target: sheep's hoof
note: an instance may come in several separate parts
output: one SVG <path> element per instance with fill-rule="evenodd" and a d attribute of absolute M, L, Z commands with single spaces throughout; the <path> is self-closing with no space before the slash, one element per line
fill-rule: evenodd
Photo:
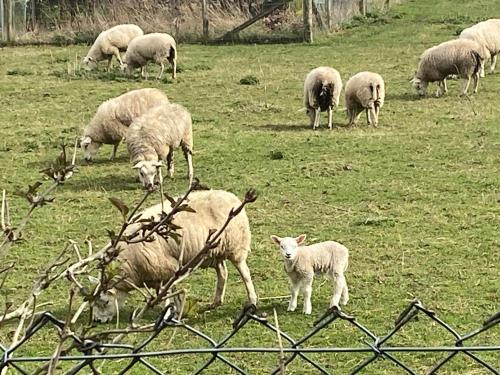
<path fill-rule="evenodd" d="M 207 306 L 207 310 L 213 310 L 222 305 L 222 302 L 218 301 L 219 302 L 214 302 L 210 304 Z"/>

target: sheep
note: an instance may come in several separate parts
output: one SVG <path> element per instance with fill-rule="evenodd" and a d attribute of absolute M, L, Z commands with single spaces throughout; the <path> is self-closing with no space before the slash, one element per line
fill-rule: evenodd
<path fill-rule="evenodd" d="M 377 127 L 379 112 L 384 103 L 385 93 L 385 86 L 383 78 L 379 74 L 370 72 L 360 72 L 351 77 L 346 84 L 345 89 L 345 96 L 349 125 L 354 125 L 363 110 L 366 110 L 367 120 L 368 124 Z"/>
<path fill-rule="evenodd" d="M 142 77 L 145 77 L 146 67 L 147 63 L 152 60 L 161 66 L 161 70 L 157 80 L 161 79 L 164 69 L 165 60 L 168 60 L 172 67 L 172 79 L 176 79 L 176 60 L 177 56 L 176 43 L 173 37 L 165 33 L 151 33 L 135 38 L 130 44 L 124 57 L 124 63 L 122 66 L 122 71 L 127 71 L 129 75 L 134 68 L 141 68 L 141 73 Z"/>
<path fill-rule="evenodd" d="M 183 211 L 174 215 L 173 224 L 180 227 L 177 232 L 180 236 L 178 242 L 171 238 L 166 238 L 154 233 L 151 241 L 135 243 L 118 242 L 116 248 L 119 252 L 117 261 L 120 279 L 112 289 L 99 295 L 93 308 L 93 317 L 95 321 L 106 322 L 111 320 L 133 287 L 130 283 L 140 287 L 144 285 L 157 289 L 171 278 L 182 264 L 186 264 L 197 255 L 204 245 L 210 230 L 221 228 L 226 220 L 231 209 L 240 205 L 241 201 L 232 193 L 220 190 L 206 190 L 189 193 L 187 203 L 195 212 Z M 244 283 L 249 302 L 256 305 L 257 297 L 246 260 L 250 252 L 251 234 L 248 218 L 244 209 L 229 224 L 222 235 L 218 246 L 209 252 L 202 266 L 215 268 L 217 279 L 214 299 L 210 307 L 214 308 L 223 304 L 228 273 L 225 260 L 228 259 L 237 269 Z M 162 204 L 157 204 L 141 213 L 140 220 L 153 218 L 158 221 L 162 210 Z M 140 228 L 140 224 L 134 224 L 126 230 L 125 234 L 129 234 Z M 164 212 L 170 212 L 170 202 L 164 201 Z"/>
<path fill-rule="evenodd" d="M 89 123 L 85 128 L 80 139 L 80 146 L 84 151 L 86 161 L 90 162 L 96 154 L 102 144 L 114 144 L 111 160 L 115 158 L 118 146 L 127 133 L 129 126 L 134 119 L 153 107 L 160 105 L 169 103 L 167 96 L 160 90 L 153 88 L 144 88 L 130 91 L 115 98 L 110 99 L 102 103 Z"/>
<path fill-rule="evenodd" d="M 429 82 L 437 82 L 438 86 L 436 94 L 438 97 L 447 92 L 446 77 L 455 74 L 464 79 L 464 83 L 462 95 L 466 95 L 472 77 L 474 81 L 474 93 L 477 92 L 479 81 L 479 73 L 481 65 L 484 59 L 481 48 L 476 42 L 466 39 L 457 39 L 445 42 L 428 49 L 421 55 L 417 70 L 412 81 L 413 86 L 416 90 L 419 96 L 425 96 Z"/>
<path fill-rule="evenodd" d="M 149 190 L 153 190 L 157 170 L 162 164 L 162 159 L 167 162 L 169 176 L 173 177 L 174 168 L 173 155 L 174 149 L 181 146 L 188 165 L 188 173 L 189 185 L 193 179 L 193 167 L 192 163 L 193 145 L 192 122 L 190 113 L 182 106 L 178 104 L 167 104 L 153 108 L 134 121 L 130 126 L 126 142 L 133 168 L 138 170 L 139 178 L 144 187 Z"/>
<path fill-rule="evenodd" d="M 494 73 L 497 57 L 500 52 L 500 19 L 490 19 L 472 26 L 463 30 L 458 38 L 472 40 L 478 43 L 482 49 L 482 53 L 485 57 L 485 59 L 491 59 L 490 73 Z M 485 77 L 484 61 L 481 67 L 480 77 Z"/>
<path fill-rule="evenodd" d="M 328 111 L 328 127 L 332 130 L 332 114 L 333 108 L 337 107 L 339 103 L 339 99 L 342 87 L 342 81 L 338 71 L 329 67 L 318 67 L 309 72 L 305 79 L 304 88 L 304 104 L 306 112 L 310 119 L 310 125 L 314 131 L 319 125 L 319 121 L 320 111 Z"/>
<path fill-rule="evenodd" d="M 108 63 L 107 69 L 109 72 L 113 56 L 115 56 L 121 65 L 123 64 L 120 54 L 120 51 L 126 51 L 129 44 L 133 39 L 144 34 L 143 30 L 139 26 L 132 24 L 121 24 L 104 31 L 99 34 L 83 61 L 84 65 L 88 69 L 92 69 L 96 67 L 98 62 L 107 59 Z"/>
<path fill-rule="evenodd" d="M 288 311 L 294 311 L 297 306 L 297 298 L 300 288 L 303 288 L 304 301 L 303 312 L 309 315 L 312 311 L 311 297 L 314 274 L 323 274 L 330 278 L 334 284 L 334 292 L 329 306 L 339 308 L 339 302 L 345 305 L 349 300 L 348 288 L 344 274 L 348 266 L 348 249 L 340 243 L 333 241 L 328 241 L 306 246 L 302 246 L 306 238 L 305 233 L 295 238 L 289 237 L 281 238 L 271 234 L 271 240 L 280 247 L 281 253 L 284 259 L 284 267 L 289 279 L 291 292 L 291 297 L 288 307 Z"/>

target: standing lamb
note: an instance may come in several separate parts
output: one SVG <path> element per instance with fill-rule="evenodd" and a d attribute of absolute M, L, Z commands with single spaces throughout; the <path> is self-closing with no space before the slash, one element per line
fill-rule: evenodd
<path fill-rule="evenodd" d="M 182 211 L 175 215 L 173 223 L 181 228 L 176 232 L 181 235 L 178 242 L 171 238 L 166 239 L 156 233 L 152 237 L 152 241 L 128 244 L 124 241 L 118 242 L 117 249 L 120 253 L 116 262 L 120 264 L 120 276 L 125 278 L 118 282 L 113 289 L 100 295 L 93 309 L 93 320 L 104 322 L 110 321 L 116 313 L 116 307 L 123 303 L 129 291 L 133 289 L 130 283 L 140 287 L 144 285 L 153 288 L 158 288 L 172 277 L 182 264 L 186 264 L 196 256 L 204 245 L 210 230 L 221 228 L 226 220 L 231 209 L 240 206 L 241 202 L 234 194 L 224 191 L 210 190 L 193 192 L 189 195 L 187 203 L 195 212 Z M 222 235 L 218 246 L 210 251 L 202 266 L 215 268 L 217 275 L 216 291 L 212 307 L 217 307 L 223 303 L 228 272 L 225 261 L 227 259 L 238 269 L 245 286 L 249 302 L 253 304 L 257 304 L 257 297 L 246 260 L 250 251 L 251 235 L 248 218 L 244 209 L 229 224 Z M 159 204 L 146 209 L 141 215 L 140 219 L 148 219 L 154 217 L 158 222 L 163 207 Z M 127 228 L 126 234 L 140 228 L 139 223 Z M 169 212 L 170 202 L 164 201 L 164 210 Z"/>
<path fill-rule="evenodd" d="M 445 42 L 428 49 L 421 55 L 417 70 L 412 81 L 413 86 L 419 95 L 423 97 L 426 93 L 429 82 L 437 82 L 438 86 L 436 96 L 439 96 L 447 92 L 446 79 L 448 75 L 457 75 L 465 80 L 462 92 L 462 95 L 466 95 L 472 77 L 474 81 L 474 93 L 477 92 L 479 81 L 479 72 L 484 59 L 481 48 L 476 42 L 466 39 L 458 39 Z"/>
<path fill-rule="evenodd" d="M 287 311 L 294 311 L 297 306 L 297 298 L 300 288 L 303 288 L 304 301 L 303 312 L 310 315 L 312 311 L 311 297 L 312 291 L 312 285 L 315 273 L 323 274 L 330 278 L 334 284 L 334 293 L 330 303 L 330 307 L 334 306 L 339 307 L 339 301 L 344 305 L 349 301 L 348 288 L 344 274 L 348 266 L 348 249 L 344 246 L 334 241 L 328 241 L 306 246 L 300 246 L 305 242 L 306 235 L 303 234 L 295 238 L 289 237 L 280 238 L 274 235 L 271 236 L 271 240 L 280 247 L 281 253 L 284 259 L 285 270 L 288 275 L 291 291 L 291 297 Z"/>
<path fill-rule="evenodd" d="M 328 127 L 332 130 L 332 109 L 338 106 L 342 86 L 342 82 L 338 71 L 329 67 L 319 67 L 312 70 L 306 77 L 304 85 L 304 103 L 307 114 L 310 119 L 310 124 L 314 131 L 319 125 L 319 120 L 320 112 L 328 111 Z"/>
<path fill-rule="evenodd" d="M 161 66 L 161 70 L 157 79 L 161 79 L 164 69 L 164 64 L 167 60 L 171 64 L 172 68 L 172 79 L 176 79 L 176 60 L 177 56 L 176 43 L 173 37 L 168 34 L 162 33 L 152 33 L 138 37 L 131 42 L 124 57 L 124 65 L 122 65 L 122 70 L 126 70 L 130 74 L 134 68 L 141 68 L 141 75 L 145 78 L 146 66 L 149 61 L 153 61 Z"/>
<path fill-rule="evenodd" d="M 460 35 L 460 39 L 468 39 L 476 42 L 482 47 L 482 55 L 487 59 L 491 59 L 490 73 L 494 73 L 497 57 L 500 52 L 500 19 L 490 19 L 472 26 L 463 30 Z M 485 77 L 484 61 L 481 67 L 480 77 Z"/>
<path fill-rule="evenodd" d="M 157 170 L 162 164 L 162 159 L 167 162 L 169 176 L 173 177 L 174 168 L 173 155 L 174 149 L 181 146 L 188 165 L 188 173 L 189 183 L 192 184 L 193 174 L 192 156 L 193 150 L 193 140 L 191 115 L 184 107 L 178 104 L 168 104 L 153 108 L 134 121 L 130 126 L 126 142 L 133 168 L 138 170 L 140 181 L 146 189 L 153 190 Z"/>
<path fill-rule="evenodd" d="M 367 120 L 368 124 L 377 127 L 378 123 L 379 112 L 384 103 L 385 93 L 385 86 L 383 78 L 379 74 L 370 72 L 360 72 L 351 77 L 346 84 L 345 91 L 346 104 L 349 121 L 349 125 L 354 125 L 363 110 L 366 110 Z"/>
<path fill-rule="evenodd" d="M 100 33 L 93 44 L 83 61 L 84 65 L 89 69 L 92 69 L 96 67 L 98 62 L 107 59 L 108 63 L 107 69 L 109 72 L 113 56 L 115 56 L 121 65 L 124 64 L 119 53 L 126 51 L 129 44 L 133 39 L 144 34 L 143 30 L 139 26 L 132 24 L 121 24 L 113 27 Z"/>
<path fill-rule="evenodd" d="M 110 99 L 102 103 L 98 108 L 94 116 L 86 127 L 80 140 L 80 145 L 85 153 L 85 160 L 91 161 L 102 144 L 113 144 L 114 146 L 111 159 L 114 159 L 119 144 L 128 132 L 128 128 L 132 121 L 144 113 L 151 108 L 161 105 L 170 103 L 167 97 L 161 90 L 153 88 L 144 88 L 130 91 L 115 98 Z"/>

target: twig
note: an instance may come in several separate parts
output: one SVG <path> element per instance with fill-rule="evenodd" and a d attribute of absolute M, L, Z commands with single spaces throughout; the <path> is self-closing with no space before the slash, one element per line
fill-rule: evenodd
<path fill-rule="evenodd" d="M 280 358 L 279 362 L 280 374 L 283 375 L 285 374 L 285 368 L 284 361 L 285 363 L 285 358 L 283 350 L 283 345 L 281 336 L 281 332 L 279 326 L 278 318 L 277 313 L 275 308 L 273 308 L 274 317 L 278 342 L 280 350 Z"/>

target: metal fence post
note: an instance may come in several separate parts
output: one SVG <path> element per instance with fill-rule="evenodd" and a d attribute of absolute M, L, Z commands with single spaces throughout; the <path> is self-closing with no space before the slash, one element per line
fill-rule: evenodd
<path fill-rule="evenodd" d="M 308 43 L 312 43 L 313 41 L 312 26 L 312 0 L 303 0 L 303 13 L 304 41 Z"/>

